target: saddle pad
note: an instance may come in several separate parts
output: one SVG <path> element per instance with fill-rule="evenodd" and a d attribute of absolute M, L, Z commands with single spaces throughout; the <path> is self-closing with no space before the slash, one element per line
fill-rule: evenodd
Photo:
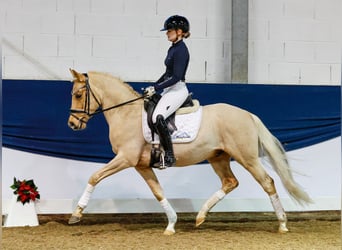
<path fill-rule="evenodd" d="M 171 135 L 172 143 L 185 143 L 193 141 L 197 136 L 200 127 L 202 116 L 202 106 L 195 112 L 186 114 L 176 114 L 175 120 L 175 124 L 178 129 Z M 143 108 L 142 115 L 142 124 L 143 134 L 145 139 L 148 143 L 152 143 L 152 138 L 151 131 L 148 125 L 147 120 L 147 113 Z M 159 138 L 157 134 L 155 134 L 155 138 L 154 142 L 159 144 Z"/>

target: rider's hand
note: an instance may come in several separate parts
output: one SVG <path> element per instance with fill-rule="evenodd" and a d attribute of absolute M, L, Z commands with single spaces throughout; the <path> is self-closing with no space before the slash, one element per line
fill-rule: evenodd
<path fill-rule="evenodd" d="M 152 96 L 156 93 L 155 88 L 152 86 L 147 87 L 144 91 L 144 96 L 148 98 Z"/>

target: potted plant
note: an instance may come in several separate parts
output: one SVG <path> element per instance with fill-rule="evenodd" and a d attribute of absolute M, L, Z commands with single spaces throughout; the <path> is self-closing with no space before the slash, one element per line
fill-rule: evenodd
<path fill-rule="evenodd" d="M 14 194 L 17 195 L 17 199 L 18 203 L 19 201 L 24 205 L 25 203 L 29 203 L 31 201 L 36 201 L 36 199 L 40 199 L 40 195 L 38 191 L 38 189 L 33 180 L 34 179 L 28 180 L 22 180 L 24 181 L 17 180 L 14 176 L 14 182 L 12 186 L 11 184 L 11 188 L 14 189 Z"/>
<path fill-rule="evenodd" d="M 28 180 L 19 180 L 14 177 L 14 183 L 10 186 L 13 190 L 13 197 L 11 202 L 8 208 L 8 212 L 5 218 L 4 227 L 32 226 L 38 226 L 39 224 L 38 218 L 35 207 L 35 202 L 40 199 L 40 195 L 37 187 L 32 179 Z"/>

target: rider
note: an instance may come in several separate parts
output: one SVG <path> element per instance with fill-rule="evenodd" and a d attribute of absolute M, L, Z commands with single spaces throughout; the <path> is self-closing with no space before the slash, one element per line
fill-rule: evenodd
<path fill-rule="evenodd" d="M 188 38 L 190 35 L 190 26 L 188 21 L 184 16 L 174 15 L 168 18 L 165 22 L 162 31 L 166 31 L 167 38 L 172 44 L 168 51 L 165 61 L 166 71 L 154 85 L 147 88 L 144 93 L 146 97 L 150 97 L 157 91 L 162 91 L 162 96 L 155 109 L 152 117 L 152 121 L 160 138 L 160 142 L 165 152 L 164 161 L 165 166 L 163 166 L 161 162 L 161 168 L 166 167 L 171 167 L 176 161 L 174 156 L 172 143 L 170 134 L 166 125 L 165 120 L 183 104 L 189 93 L 185 81 L 185 76 L 189 62 L 189 52 L 187 47 L 182 38 Z"/>

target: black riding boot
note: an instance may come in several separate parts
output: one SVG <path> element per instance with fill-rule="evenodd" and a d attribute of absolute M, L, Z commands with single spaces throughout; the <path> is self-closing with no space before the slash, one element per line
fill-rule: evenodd
<path fill-rule="evenodd" d="M 176 161 L 173 151 L 173 147 L 170 134 L 165 121 L 162 115 L 158 115 L 157 117 L 157 121 L 155 125 L 155 127 L 159 136 L 159 139 L 165 153 L 164 158 L 164 166 L 162 161 L 159 166 L 162 168 L 172 167 L 172 166 Z"/>

